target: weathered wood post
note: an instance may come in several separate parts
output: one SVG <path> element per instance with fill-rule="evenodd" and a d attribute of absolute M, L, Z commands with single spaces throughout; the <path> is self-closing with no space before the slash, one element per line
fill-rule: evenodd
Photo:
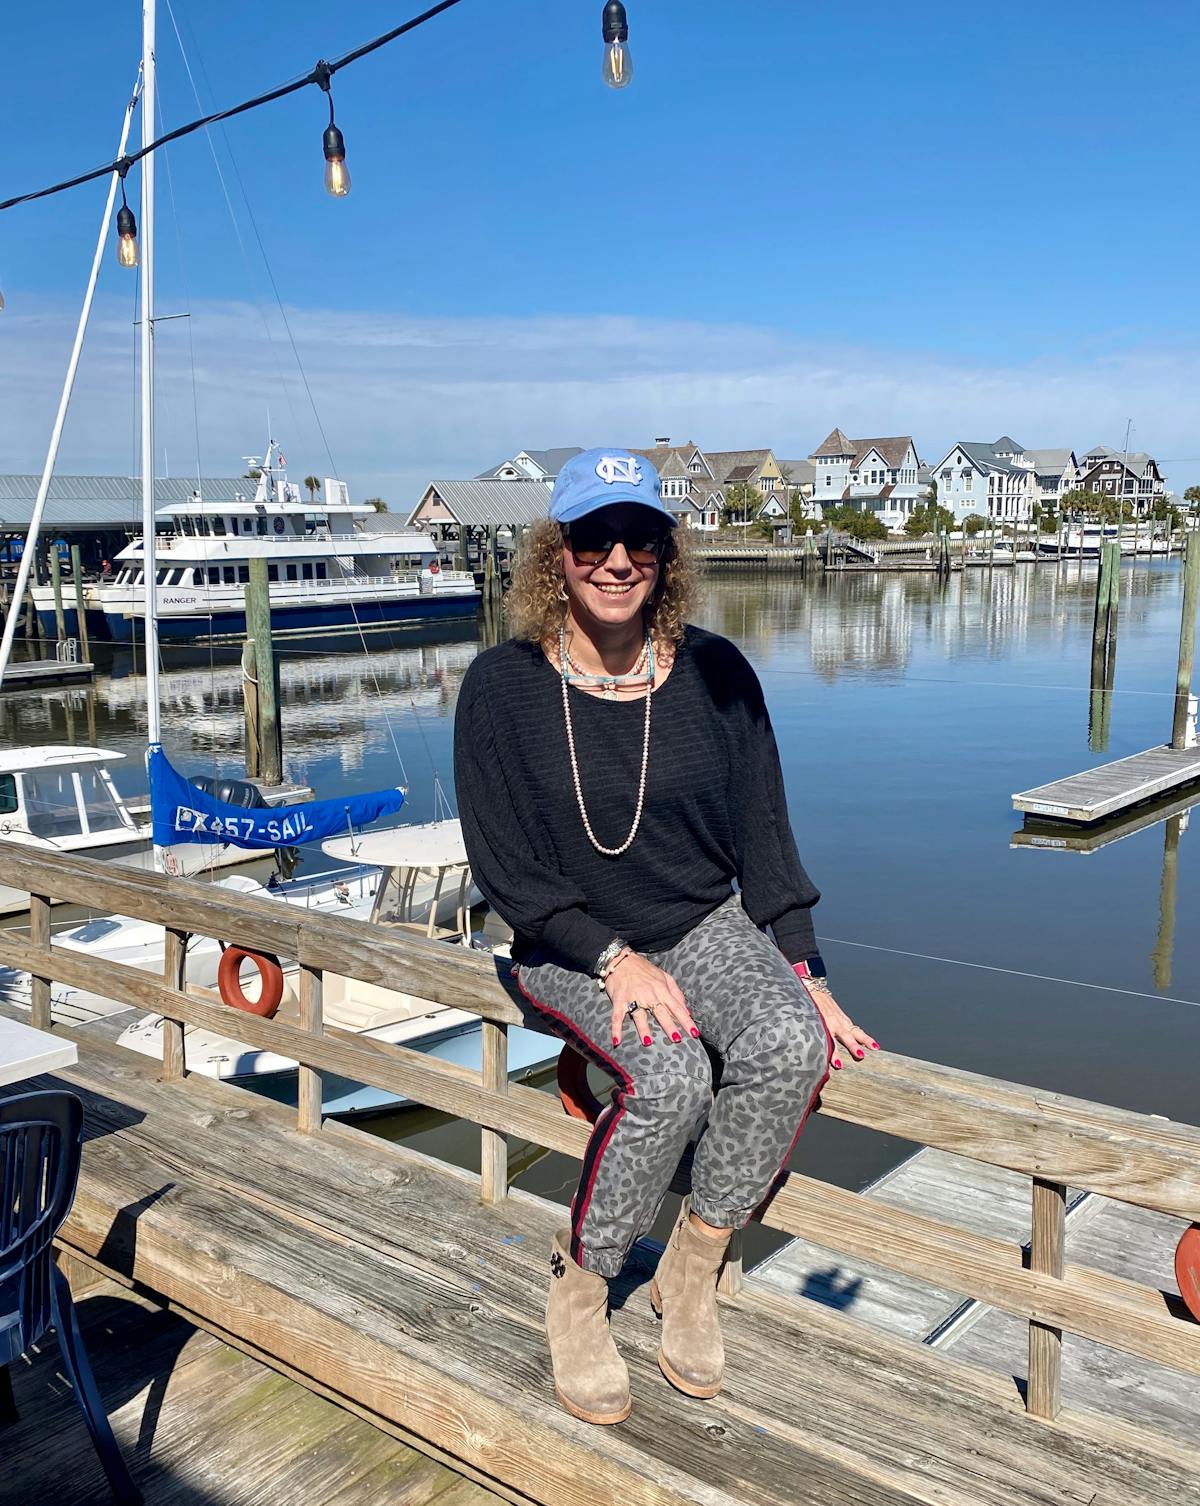
<path fill-rule="evenodd" d="M 1089 713 L 1089 745 L 1093 751 L 1103 752 L 1107 750 L 1111 718 L 1111 704 L 1116 662 L 1119 595 L 1120 546 L 1116 541 L 1102 544 L 1097 582 L 1091 666 L 1091 693 Z"/>
<path fill-rule="evenodd" d="M 282 783 L 282 747 L 279 717 L 279 672 L 272 641 L 268 567 L 265 557 L 250 560 L 245 596 L 247 633 L 254 645 L 257 684 L 259 760 L 258 776 L 265 784 L 276 785 Z"/>
<path fill-rule="evenodd" d="M 463 572 L 470 571 L 470 531 L 468 525 L 462 522 L 459 526 L 458 555 L 459 567 Z"/>
<path fill-rule="evenodd" d="M 35 1029 L 48 1030 L 52 1028 L 50 961 L 51 934 L 50 927 L 50 898 L 45 895 L 30 894 L 30 945 L 45 951 L 48 965 L 44 974 L 31 973 L 31 1008 L 30 1023 Z"/>
<path fill-rule="evenodd" d="M 482 1203 L 491 1204 L 503 1200 L 508 1195 L 508 1155 L 507 1138 L 503 1133 L 481 1126 L 481 1147 L 480 1194 Z M 509 1089 L 508 1068 L 508 1025 L 486 1019 L 482 1019 L 482 1086 L 493 1092 L 507 1094 Z"/>
<path fill-rule="evenodd" d="M 188 932 L 166 926 L 163 975 L 165 987 L 182 992 L 186 986 L 186 956 Z M 185 1029 L 182 1022 L 163 1017 L 163 1081 L 179 1081 L 186 1075 L 185 1045 Z"/>
<path fill-rule="evenodd" d="M 56 641 L 60 643 L 66 640 L 66 636 L 60 560 L 56 544 L 52 542 L 50 552 L 50 570 L 54 601 L 56 629 Z"/>
<path fill-rule="evenodd" d="M 39 635 L 39 626 L 33 592 L 33 582 L 31 577 L 27 585 L 26 592 L 26 605 L 25 636 L 27 640 L 35 640 Z"/>
<path fill-rule="evenodd" d="M 1032 1183 L 1032 1213 L 1030 1259 L 1030 1271 L 1062 1280 L 1064 1272 L 1066 1186 L 1034 1177 Z M 1060 1408 L 1062 1329 L 1029 1319 L 1029 1339 L 1027 1408 L 1033 1415 L 1048 1419 L 1056 1417 Z"/>
<path fill-rule="evenodd" d="M 323 1087 L 321 1070 L 300 1065 L 298 1072 L 298 1130 L 304 1134 L 314 1134 L 321 1128 Z M 300 1027 L 318 1036 L 323 1035 L 323 971 L 309 966 L 302 961 L 300 965 L 299 992 Z"/>
<path fill-rule="evenodd" d="M 71 548 L 71 556 L 74 594 L 77 617 L 77 635 L 84 661 L 90 660 L 90 649 L 85 610 L 80 546 L 73 544 Z"/>
<path fill-rule="evenodd" d="M 1172 734 L 1172 747 L 1180 749 L 1185 748 L 1193 668 L 1197 607 L 1200 602 L 1200 532 L 1192 530 L 1186 538 L 1183 571 L 1183 601 Z"/>
<path fill-rule="evenodd" d="M 243 644 L 241 662 L 245 735 L 245 767 L 247 778 L 254 779 L 260 775 L 261 765 L 260 725 L 255 645 L 248 637 Z"/>

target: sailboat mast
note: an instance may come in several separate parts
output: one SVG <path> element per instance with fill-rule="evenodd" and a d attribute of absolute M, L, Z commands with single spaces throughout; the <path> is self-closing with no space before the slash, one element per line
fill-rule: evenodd
<path fill-rule="evenodd" d="M 155 156 L 149 151 L 141 160 L 141 277 L 140 296 L 142 543 L 145 596 L 145 652 L 148 741 L 152 745 L 160 741 L 159 706 L 159 661 L 156 610 L 156 552 L 154 468 L 154 186 Z M 156 0 L 143 0 L 143 59 L 142 148 L 153 143 L 156 117 L 156 75 L 155 42 Z"/>

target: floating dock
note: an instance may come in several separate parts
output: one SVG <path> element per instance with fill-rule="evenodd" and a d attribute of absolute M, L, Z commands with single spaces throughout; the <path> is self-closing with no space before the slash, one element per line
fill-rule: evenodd
<path fill-rule="evenodd" d="M 46 659 L 39 660 L 11 661 L 5 671 L 0 691 L 11 691 L 76 684 L 93 680 L 96 666 L 90 661 Z"/>
<path fill-rule="evenodd" d="M 1034 788 L 1012 795 L 1013 809 L 1027 814 L 1081 824 L 1094 823 L 1189 785 L 1200 780 L 1200 746 L 1180 750 L 1164 745 Z"/>

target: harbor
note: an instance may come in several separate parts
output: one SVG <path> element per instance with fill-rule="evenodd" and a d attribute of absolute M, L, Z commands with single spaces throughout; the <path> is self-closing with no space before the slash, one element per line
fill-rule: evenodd
<path fill-rule="evenodd" d="M 839 70 L 805 68 L 802 109 L 763 120 L 760 62 L 848 56 L 862 36 L 838 9 L 432 4 L 365 20 L 357 36 L 329 8 L 135 3 L 81 14 L 63 38 L 32 14 L 10 36 L 11 116 L 29 122 L 0 204 L 0 1500 L 9 1506 L 883 1506 L 1200 1506 L 1200 871 L 1192 816 L 1200 805 L 1200 475 L 1187 353 L 1188 142 L 1155 113 L 1113 126 L 1108 102 L 1139 54 L 1168 98 L 1190 86 L 1196 38 L 1169 15 L 1142 18 L 1137 47 L 1095 48 L 1089 91 L 1051 89 L 1024 56 L 988 91 L 976 66 L 936 75 L 937 109 L 911 124 L 935 16 L 870 17 L 880 67 L 850 110 Z M 1010 185 L 1033 165 L 1085 184 L 1115 158 L 1171 236 L 1153 271 L 1136 236 L 1059 265 L 1010 192 L 947 196 L 947 183 Z M 1039 56 L 1078 55 L 1078 18 L 1043 14 Z M 663 162 L 705 185 L 686 221 L 665 192 Z M 833 161 L 837 196 L 778 191 Z M 721 122 L 686 80 L 720 81 Z M 996 52 L 980 18 L 962 17 L 962 40 Z"/>

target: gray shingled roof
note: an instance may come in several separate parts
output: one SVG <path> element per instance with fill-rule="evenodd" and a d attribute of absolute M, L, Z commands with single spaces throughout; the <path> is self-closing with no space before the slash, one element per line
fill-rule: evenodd
<path fill-rule="evenodd" d="M 749 479 L 765 464 L 767 459 L 772 453 L 769 448 L 728 452 L 705 451 L 705 455 L 714 472 L 715 478 L 720 482 L 729 483 Z"/>
<path fill-rule="evenodd" d="M 581 447 L 561 447 L 544 450 L 524 449 L 513 453 L 524 453 L 543 469 L 549 478 L 555 478 L 567 460 L 582 452 Z M 476 479 L 493 479 L 502 468 L 512 464 L 512 456 L 479 474 Z"/>
<path fill-rule="evenodd" d="M 551 488 L 544 480 L 496 480 L 479 478 L 472 480 L 434 480 L 422 495 L 422 503 L 432 487 L 456 521 L 472 526 L 507 526 L 533 523 L 547 517 Z M 419 502 L 409 515 L 410 523 L 419 507 Z"/>
<path fill-rule="evenodd" d="M 855 443 L 848 439 L 841 429 L 835 427 L 818 448 L 812 453 L 811 457 L 849 455 L 855 453 Z"/>
<path fill-rule="evenodd" d="M 56 475 L 52 478 L 43 520 L 44 529 L 90 527 L 115 529 L 141 527 L 141 478 L 104 475 Z M 157 478 L 155 484 L 155 506 L 188 501 L 198 487 L 206 505 L 235 500 L 237 493 L 251 497 L 256 483 L 246 478 Z M 28 529 L 41 477 L 35 474 L 0 474 L 0 530 L 12 531 Z"/>
<path fill-rule="evenodd" d="M 798 486 L 815 482 L 816 467 L 810 459 L 781 460 L 777 462 L 785 478 L 786 483 L 793 486 Z"/>
<path fill-rule="evenodd" d="M 852 468 L 857 469 L 871 449 L 876 449 L 890 469 L 896 469 L 902 466 L 909 447 L 913 442 L 910 436 L 890 436 L 886 437 L 857 439 L 850 442 L 856 447 Z"/>

